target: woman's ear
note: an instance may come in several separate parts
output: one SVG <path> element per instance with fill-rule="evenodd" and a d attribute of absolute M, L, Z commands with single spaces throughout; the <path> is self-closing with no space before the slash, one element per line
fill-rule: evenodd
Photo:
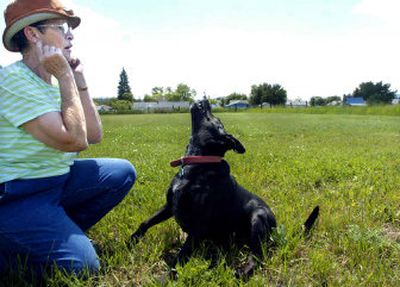
<path fill-rule="evenodd" d="M 24 34 L 28 41 L 33 43 L 37 43 L 40 39 L 39 31 L 35 28 L 30 26 L 28 26 L 23 29 Z"/>

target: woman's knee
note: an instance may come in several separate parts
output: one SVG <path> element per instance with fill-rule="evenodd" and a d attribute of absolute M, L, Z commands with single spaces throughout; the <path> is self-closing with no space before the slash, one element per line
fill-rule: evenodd
<path fill-rule="evenodd" d="M 133 185 L 136 180 L 137 176 L 137 173 L 135 168 L 131 162 L 127 160 L 123 159 L 121 159 L 121 164 L 122 168 L 121 172 L 124 172 L 126 177 L 131 184 Z"/>
<path fill-rule="evenodd" d="M 125 190 L 128 192 L 136 181 L 137 174 L 135 168 L 130 161 L 123 159 L 113 159 L 111 164 L 112 166 L 112 175 L 111 177 L 113 180 L 114 187 Z"/>
<path fill-rule="evenodd" d="M 86 237 L 81 236 L 76 240 L 74 242 L 70 242 L 68 248 L 63 249 L 63 256 L 58 256 L 58 258 L 54 258 L 55 263 L 58 268 L 66 271 L 70 273 L 74 273 L 79 275 L 83 275 L 89 273 L 97 273 L 100 269 L 100 265 L 98 257 L 95 250 L 93 246 L 90 242 Z"/>
<path fill-rule="evenodd" d="M 132 187 L 136 180 L 137 174 L 135 168 L 132 164 L 132 163 L 127 160 L 123 159 L 116 159 L 113 164 L 114 164 L 114 169 L 113 173 L 114 181 L 114 187 L 113 189 L 123 193 L 127 194 Z"/>
<path fill-rule="evenodd" d="M 9 254 L 9 260 L 7 261 L 5 266 L 0 266 L 1 267 L 0 271 L 9 270 L 29 272 L 37 276 L 41 277 L 45 274 L 52 274 L 56 269 L 61 270 L 67 273 L 74 274 L 80 277 L 84 277 L 87 275 L 97 273 L 100 269 L 100 263 L 96 251 L 88 238 L 84 235 L 71 235 L 67 241 L 60 244 L 54 241 L 54 245 L 50 249 L 46 248 L 40 251 L 36 250 L 32 253 L 21 253 Z"/>

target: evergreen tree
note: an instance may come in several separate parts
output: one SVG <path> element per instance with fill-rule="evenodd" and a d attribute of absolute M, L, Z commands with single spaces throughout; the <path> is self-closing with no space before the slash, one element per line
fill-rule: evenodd
<path fill-rule="evenodd" d="M 127 74 L 124 68 L 123 68 L 121 73 L 120 74 L 120 79 L 118 87 L 118 100 L 128 100 L 132 101 L 133 99 L 133 97 L 130 86 L 129 87 L 129 82 Z"/>

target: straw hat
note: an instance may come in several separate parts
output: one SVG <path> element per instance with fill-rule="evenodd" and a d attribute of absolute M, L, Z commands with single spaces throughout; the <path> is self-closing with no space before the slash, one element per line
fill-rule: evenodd
<path fill-rule="evenodd" d="M 4 12 L 6 27 L 3 34 L 3 43 L 6 49 L 13 52 L 18 52 L 19 48 L 14 44 L 13 36 L 25 27 L 40 21 L 61 18 L 65 18 L 73 29 L 79 25 L 81 21 L 80 17 L 75 16 L 72 10 L 67 10 L 59 0 L 14 0 L 9 4 Z"/>

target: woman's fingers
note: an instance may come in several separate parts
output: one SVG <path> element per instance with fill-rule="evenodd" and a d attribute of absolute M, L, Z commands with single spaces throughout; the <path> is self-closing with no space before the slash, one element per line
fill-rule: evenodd
<path fill-rule="evenodd" d="M 58 79 L 59 79 L 66 73 L 70 72 L 69 64 L 60 49 L 54 46 L 47 45 L 43 45 L 41 41 L 37 41 L 36 44 L 36 51 L 38 58 L 40 62 L 47 71 Z"/>

